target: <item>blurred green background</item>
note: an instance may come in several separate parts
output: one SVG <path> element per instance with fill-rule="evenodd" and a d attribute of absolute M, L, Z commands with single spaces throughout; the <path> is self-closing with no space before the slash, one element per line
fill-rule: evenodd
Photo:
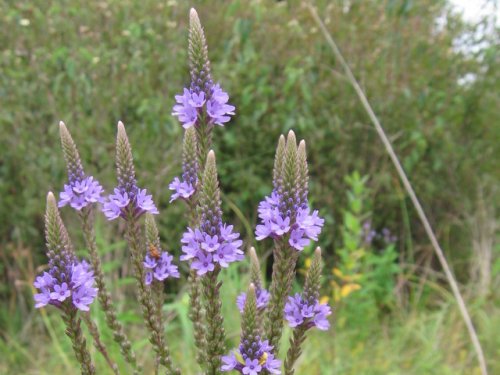
<path fill-rule="evenodd" d="M 65 121 L 80 150 L 87 171 L 97 177 L 109 192 L 114 184 L 114 139 L 117 120 L 124 121 L 132 144 L 140 184 L 151 191 L 160 209 L 161 238 L 168 249 L 178 256 L 179 238 L 186 224 L 182 204 L 169 205 L 168 182 L 180 172 L 181 125 L 170 115 L 175 96 L 188 83 L 187 50 L 188 7 L 195 6 L 205 27 L 214 76 L 229 93 L 238 113 L 228 126 L 214 130 L 226 219 L 236 224 L 248 244 L 252 244 L 258 202 L 270 191 L 274 149 L 279 135 L 293 128 L 299 139 L 307 139 L 311 177 L 311 202 L 327 220 L 320 241 L 326 259 L 323 295 L 335 308 L 332 331 L 311 334 L 298 365 L 298 374 L 479 374 L 475 355 L 440 266 L 385 151 L 354 92 L 305 7 L 298 1 L 174 1 L 130 0 L 4 1 L 0 1 L 0 278 L 0 374 L 50 374 L 75 373 L 76 366 L 56 310 L 33 310 L 31 283 L 45 262 L 42 218 L 47 190 L 60 191 L 66 178 L 58 136 L 58 121 Z M 386 130 L 431 221 L 469 304 L 492 374 L 499 373 L 500 320 L 498 221 L 500 136 L 498 109 L 500 105 L 499 30 L 493 15 L 469 24 L 445 0 L 325 1 L 315 1 L 319 13 L 342 50 Z M 118 307 L 146 367 L 151 366 L 151 352 L 129 282 L 126 250 L 119 225 L 106 223 L 98 220 L 98 241 Z M 167 330 L 176 362 L 188 373 L 196 373 L 185 289 L 182 283 L 167 283 L 168 299 L 164 307 L 169 318 Z M 248 280 L 246 263 L 225 272 L 224 303 L 229 344 L 238 342 L 239 317 L 233 300 Z M 85 251 L 74 213 L 62 210 L 74 241 Z M 96 303 L 93 312 L 114 357 L 119 356 Z M 298 289 L 312 249 L 307 249 L 300 262 Z M 256 244 L 266 262 L 270 243 Z M 101 373 L 107 373 L 103 359 L 93 352 Z"/>

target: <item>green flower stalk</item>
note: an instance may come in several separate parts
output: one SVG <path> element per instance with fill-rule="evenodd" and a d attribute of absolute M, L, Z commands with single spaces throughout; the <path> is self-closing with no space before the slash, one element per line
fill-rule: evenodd
<path fill-rule="evenodd" d="M 115 190 L 115 194 L 110 195 L 104 206 L 103 210 L 108 219 L 112 220 L 118 217 L 124 218 L 126 222 L 126 235 L 138 290 L 138 299 L 142 307 L 143 316 L 150 332 L 150 340 L 157 355 L 160 364 L 166 368 L 169 375 L 178 372 L 173 367 L 161 322 L 158 317 L 158 308 L 151 288 L 147 285 L 146 278 L 147 274 L 143 262 L 146 254 L 145 243 L 139 225 L 139 217 L 146 213 L 159 214 L 151 196 L 146 194 L 145 190 L 138 189 L 137 185 L 131 147 L 123 123 L 119 122 L 118 126 L 116 146 L 116 161 L 118 181 L 118 186 Z"/>
<path fill-rule="evenodd" d="M 196 10 L 191 7 L 189 17 L 189 27 L 188 50 L 189 63 L 192 87 L 193 86 L 204 92 L 207 97 L 210 96 L 213 83 L 210 70 L 210 62 L 208 56 L 208 49 L 205 34 Z M 206 153 L 202 156 L 205 157 Z"/>
<path fill-rule="evenodd" d="M 106 347 L 102 341 L 100 335 L 98 327 L 95 323 L 91 318 L 89 312 L 82 314 L 82 318 L 86 325 L 93 339 L 94 345 L 104 358 L 111 369 L 115 375 L 119 375 L 119 372 L 117 364 L 113 362 L 109 355 Z"/>
<path fill-rule="evenodd" d="M 104 312 L 107 325 L 113 333 L 113 339 L 120 347 L 120 351 L 124 358 L 133 368 L 134 374 L 138 374 L 141 370 L 137 363 L 135 354 L 132 349 L 131 344 L 125 333 L 123 326 L 117 319 L 117 314 L 111 299 L 111 295 L 107 288 L 100 258 L 97 247 L 94 225 L 95 209 L 95 204 L 89 204 L 79 209 L 78 213 L 81 220 L 82 230 L 89 254 L 92 267 L 98 289 L 98 300 Z M 78 150 L 65 124 L 61 121 L 60 126 L 60 136 L 63 153 L 66 161 L 69 178 L 72 176 L 85 176 Z"/>
<path fill-rule="evenodd" d="M 273 193 L 259 204 L 259 217 L 262 223 L 256 227 L 256 240 L 262 240 L 268 237 L 273 238 L 274 242 L 273 254 L 274 258 L 272 279 L 270 289 L 270 299 L 265 326 L 266 335 L 275 351 L 279 352 L 280 341 L 283 328 L 283 309 L 295 275 L 296 262 L 301 251 L 310 244 L 311 240 L 316 241 L 324 223 L 323 219 L 319 217 L 317 211 L 310 212 L 308 204 L 308 170 L 305 141 L 300 141 L 298 148 L 294 132 L 290 131 L 286 139 L 281 135 L 277 147 L 273 172 Z"/>
<path fill-rule="evenodd" d="M 207 374 L 212 375 L 220 373 L 221 357 L 225 351 L 225 333 L 221 308 L 220 289 L 222 283 L 218 281 L 218 275 L 220 272 L 220 265 L 216 263 L 211 272 L 207 272 L 201 279 L 202 284 L 206 315 L 206 366 Z M 210 151 L 207 157 L 207 161 L 205 166 L 199 200 L 198 213 L 202 227 L 206 233 L 217 235 L 217 233 L 211 233 L 212 229 L 216 230 L 221 226 L 222 220 L 222 216 L 219 185 L 218 187 L 217 171 L 214 152 Z"/>
<path fill-rule="evenodd" d="M 66 326 L 66 334 L 71 340 L 74 353 L 81 367 L 81 371 L 83 375 L 95 374 L 95 370 L 81 327 L 81 319 L 78 315 L 79 310 L 88 311 L 88 306 L 93 300 L 97 292 L 93 286 L 94 281 L 92 273 L 85 262 L 78 262 L 66 229 L 59 213 L 54 195 L 50 191 L 47 196 L 47 205 L 45 217 L 45 232 L 47 251 L 47 255 L 49 259 L 49 271 L 38 277 L 33 285 L 41 292 L 35 295 L 36 307 L 39 308 L 49 304 L 59 308 Z"/>
<path fill-rule="evenodd" d="M 172 114 L 177 117 L 186 131 L 184 138 L 183 157 L 183 182 L 177 177 L 168 187 L 174 191 L 171 201 L 180 198 L 185 199 L 189 206 L 189 228 L 196 228 L 200 223 L 200 218 L 194 208 L 198 205 L 196 194 L 202 179 L 203 171 L 202 167 L 206 164 L 206 158 L 212 144 L 212 130 L 215 125 L 224 126 L 234 114 L 235 107 L 228 103 L 229 97 L 219 84 L 214 84 L 211 73 L 206 37 L 198 15 L 195 9 L 190 9 L 189 19 L 188 55 L 191 80 L 189 88 L 184 88 L 183 93 L 175 96 L 176 101 Z M 194 326 L 198 362 L 202 365 L 206 358 L 205 350 L 206 346 L 204 323 L 205 312 L 199 299 L 202 292 L 200 277 L 197 271 L 192 270 L 189 277 L 190 311 L 189 316 Z"/>
<path fill-rule="evenodd" d="M 223 364 L 220 371 L 237 371 L 243 374 L 280 374 L 281 362 L 275 358 L 273 348 L 268 341 L 262 339 L 259 321 L 258 305 L 255 285 L 251 283 L 247 293 L 242 316 L 242 330 L 240 344 L 238 350 L 233 350 L 229 355 L 221 357 Z"/>

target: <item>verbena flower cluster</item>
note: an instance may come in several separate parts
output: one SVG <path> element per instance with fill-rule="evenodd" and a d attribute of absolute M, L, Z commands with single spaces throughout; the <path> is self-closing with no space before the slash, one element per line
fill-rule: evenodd
<path fill-rule="evenodd" d="M 318 210 L 314 210 L 311 214 L 307 203 L 303 205 L 296 207 L 296 212 L 295 219 L 290 210 L 283 212 L 283 199 L 278 192 L 274 191 L 270 196 L 266 196 L 264 200 L 259 203 L 258 214 L 262 223 L 256 227 L 256 240 L 262 240 L 268 237 L 275 239 L 281 238 L 290 232 L 288 241 L 291 246 L 300 251 L 310 244 L 310 240 L 317 241 L 325 220 L 318 216 Z"/>
<path fill-rule="evenodd" d="M 326 304 L 321 304 L 316 300 L 312 301 L 312 303 L 303 298 L 301 294 L 297 293 L 294 297 L 289 297 L 285 307 L 285 317 L 289 324 L 289 326 L 293 328 L 301 326 L 305 327 L 307 329 L 314 327 L 316 327 L 321 330 L 329 330 L 330 324 L 327 318 L 331 313 L 330 307 Z"/>
<path fill-rule="evenodd" d="M 143 264 L 147 271 L 145 278 L 146 285 L 150 285 L 153 281 L 153 280 L 162 281 L 170 277 L 179 278 L 180 276 L 178 269 L 176 265 L 172 263 L 174 257 L 166 252 L 155 250 L 146 254 Z"/>
<path fill-rule="evenodd" d="M 201 229 L 193 229 L 188 227 L 181 240 L 183 244 L 182 248 L 183 254 L 180 258 L 183 261 L 192 260 L 191 267 L 201 276 L 208 272 L 214 271 L 216 264 L 223 268 L 227 268 L 230 263 L 244 259 L 243 251 L 241 250 L 242 242 L 239 238 L 239 233 L 233 232 L 233 226 L 220 223 L 218 227 L 214 227 L 208 232 Z"/>
<path fill-rule="evenodd" d="M 256 303 L 258 310 L 262 310 L 266 308 L 269 302 L 270 296 L 269 292 L 265 289 L 256 287 Z M 243 292 L 239 295 L 238 295 L 236 303 L 240 312 L 243 313 L 244 307 L 246 302 L 247 294 L 246 292 Z"/>
<path fill-rule="evenodd" d="M 60 194 L 60 199 L 58 203 L 58 207 L 63 207 L 69 204 L 73 209 L 80 210 L 90 204 L 98 202 L 102 202 L 102 194 L 104 191 L 102 187 L 97 180 L 96 180 L 91 176 L 81 178 L 72 178 L 69 183 L 64 185 L 64 190 Z"/>
<path fill-rule="evenodd" d="M 121 187 L 114 188 L 114 194 L 110 194 L 104 204 L 102 210 L 108 220 L 113 220 L 119 217 L 127 218 L 127 215 L 131 214 L 136 217 L 140 216 L 145 213 L 148 212 L 152 214 L 158 214 L 159 212 L 152 199 L 152 195 L 148 195 L 146 189 L 141 189 L 135 186 L 128 191 Z"/>
<path fill-rule="evenodd" d="M 242 343 L 237 351 L 233 351 L 228 355 L 222 357 L 223 364 L 220 369 L 225 372 L 234 370 L 246 375 L 255 375 L 262 373 L 281 374 L 281 361 L 275 358 L 272 347 L 267 340 L 262 341 L 258 335 L 253 343 Z"/>
<path fill-rule="evenodd" d="M 187 199 L 192 196 L 195 192 L 196 181 L 193 183 L 185 179 L 182 181 L 176 176 L 173 181 L 169 185 L 169 189 L 173 191 L 170 199 L 170 203 L 179 198 L 186 200 Z"/>
<path fill-rule="evenodd" d="M 282 363 L 276 356 L 279 352 L 284 320 L 293 328 L 284 368 L 286 374 L 294 374 L 293 366 L 300 354 L 306 331 L 314 326 L 323 331 L 329 328 L 330 306 L 318 302 L 321 268 L 321 249 L 316 249 L 314 259 L 307 272 L 303 293 L 290 297 L 299 252 L 318 238 L 324 223 L 317 210 L 311 211 L 308 204 L 308 169 L 304 140 L 297 145 L 294 132 L 290 131 L 286 140 L 281 135 L 276 154 L 273 181 L 273 192 L 258 205 L 260 223 L 256 228 L 256 239 L 273 238 L 273 273 L 268 290 L 265 286 L 256 250 L 252 246 L 248 252 L 251 264 L 251 282 L 248 290 L 237 297 L 236 304 L 241 314 L 241 339 L 238 347 L 227 355 L 219 274 L 232 263 L 244 259 L 243 242 L 233 226 L 222 221 L 221 197 L 215 154 L 211 149 L 212 131 L 215 125 L 224 126 L 235 113 L 235 106 L 228 104 L 229 96 L 211 77 L 205 36 L 196 11 L 190 11 L 189 50 L 191 84 L 176 99 L 172 114 L 178 118 L 184 129 L 182 161 L 182 178 L 175 177 L 168 187 L 172 191 L 170 202 L 178 199 L 185 200 L 189 222 L 180 242 L 182 249 L 180 260 L 189 262 L 189 317 L 193 322 L 197 359 L 203 373 L 211 374 L 232 371 L 247 375 L 268 374 L 281 374 Z M 103 188 L 96 179 L 84 173 L 76 146 L 64 124 L 60 124 L 61 143 L 68 170 L 68 181 L 58 203 L 52 193 L 48 193 L 45 227 L 49 264 L 48 271 L 37 277 L 33 285 L 38 289 L 34 297 L 37 309 L 51 304 L 59 308 L 66 326 L 66 331 L 84 374 L 96 374 L 81 322 L 87 326 L 94 343 L 114 373 L 118 373 L 118 368 L 99 338 L 99 330 L 89 314 L 81 315 L 78 310 L 87 311 L 97 295 L 109 329 L 132 373 L 139 374 L 142 366 L 138 362 L 108 292 L 96 240 L 94 221 L 97 202 L 108 220 L 123 218 L 133 274 L 136 282 L 138 300 L 155 354 L 156 366 L 163 366 L 168 374 L 179 374 L 171 359 L 163 315 L 164 292 L 163 283 L 167 278 L 180 278 L 179 268 L 174 263 L 174 257 L 161 248 L 159 232 L 153 215 L 160 214 L 151 195 L 137 185 L 131 146 L 123 124 L 119 122 L 117 127 L 116 150 L 117 187 L 103 199 Z M 77 210 L 92 266 L 77 258 L 57 208 L 68 205 Z M 144 215 L 145 224 L 142 231 L 140 218 Z"/>
<path fill-rule="evenodd" d="M 175 97 L 177 104 L 174 105 L 172 115 L 177 116 L 182 125 L 185 129 L 197 125 L 201 119 L 205 119 L 207 124 L 215 124 L 221 126 L 230 121 L 230 116 L 235 114 L 235 107 L 228 104 L 229 97 L 227 93 L 223 91 L 219 84 L 215 84 L 210 87 L 208 95 L 195 86 L 189 89 L 185 88 L 182 95 L 176 95 Z"/>
<path fill-rule="evenodd" d="M 88 311 L 90 306 L 97 294 L 97 288 L 94 287 L 94 277 L 93 272 L 90 267 L 85 261 L 77 262 L 69 261 L 64 269 L 60 269 L 56 266 L 52 266 L 49 272 L 45 272 L 35 280 L 34 285 L 39 291 L 34 297 L 36 303 L 34 307 L 38 308 L 43 307 L 49 304 L 59 307 L 67 300 L 71 301 L 71 304 L 78 309 L 84 311 Z"/>

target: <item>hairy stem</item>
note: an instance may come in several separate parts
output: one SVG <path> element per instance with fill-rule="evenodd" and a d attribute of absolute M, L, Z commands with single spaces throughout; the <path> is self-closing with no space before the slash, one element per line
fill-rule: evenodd
<path fill-rule="evenodd" d="M 220 289 L 222 283 L 217 280 L 221 268 L 217 267 L 214 271 L 206 274 L 202 278 L 203 290 L 206 315 L 206 355 L 207 375 L 213 375 L 220 374 L 221 357 L 225 352 L 225 331 L 223 325 L 223 318 L 221 310 Z"/>
<path fill-rule="evenodd" d="M 66 306 L 62 316 L 66 326 L 66 334 L 71 340 L 73 349 L 78 362 L 80 363 L 82 375 L 92 375 L 96 373 L 90 354 L 86 346 L 86 340 L 81 329 L 81 319 L 77 317 L 78 310 L 72 306 Z"/>
<path fill-rule="evenodd" d="M 94 345 L 104 358 L 114 374 L 119 374 L 118 366 L 112 360 L 109 356 L 108 352 L 104 344 L 101 340 L 99 331 L 97 326 L 91 318 L 89 313 L 82 313 L 82 318 L 86 325 L 93 339 Z"/>
<path fill-rule="evenodd" d="M 295 369 L 294 371 L 293 367 L 296 361 L 302 353 L 301 346 L 304 341 L 306 337 L 306 329 L 304 326 L 300 326 L 293 330 L 293 334 L 290 340 L 290 345 L 284 365 L 285 369 L 285 375 L 294 375 Z"/>
<path fill-rule="evenodd" d="M 137 363 L 136 356 L 132 349 L 131 344 L 126 335 L 123 327 L 117 318 L 117 314 L 112 302 L 111 297 L 106 285 L 102 266 L 97 247 L 94 226 L 94 215 L 93 208 L 87 207 L 80 212 L 80 217 L 82 225 L 85 241 L 90 255 L 90 259 L 94 273 L 96 284 L 98 288 L 98 300 L 104 312 L 107 324 L 113 333 L 113 339 L 120 347 L 120 351 L 126 362 L 132 366 L 134 374 L 139 374 L 142 370 Z"/>
<path fill-rule="evenodd" d="M 176 374 L 178 370 L 174 370 L 170 357 L 170 352 L 165 340 L 162 323 L 158 318 L 158 311 L 157 304 L 154 300 L 151 289 L 145 283 L 145 271 L 143 265 L 143 251 L 141 251 L 142 245 L 140 231 L 137 219 L 131 215 L 127 221 L 127 240 L 130 248 L 130 252 L 134 269 L 134 275 L 136 279 L 138 290 L 138 299 L 142 307 L 143 316 L 150 332 L 150 341 L 159 359 L 160 364 L 166 368 L 168 374 Z"/>
<path fill-rule="evenodd" d="M 274 251 L 274 260 L 271 285 L 270 288 L 270 300 L 267 312 L 267 319 L 265 323 L 265 327 L 266 337 L 274 348 L 274 352 L 278 354 L 283 327 L 283 311 L 286 300 L 290 292 L 291 287 L 295 274 L 295 267 L 298 256 L 298 252 L 291 248 L 284 241 L 276 241 Z"/>

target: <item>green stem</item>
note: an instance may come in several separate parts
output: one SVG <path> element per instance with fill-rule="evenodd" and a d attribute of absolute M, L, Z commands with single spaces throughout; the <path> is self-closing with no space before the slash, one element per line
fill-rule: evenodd
<path fill-rule="evenodd" d="M 295 369 L 294 371 L 293 367 L 296 361 L 302 353 L 301 346 L 304 341 L 306 337 L 306 329 L 304 326 L 300 326 L 293 330 L 293 334 L 290 340 L 290 347 L 287 353 L 287 356 L 284 364 L 285 370 L 285 375 L 294 375 Z"/>
<path fill-rule="evenodd" d="M 221 310 L 220 288 L 222 283 L 217 280 L 220 269 L 217 265 L 215 270 L 203 276 L 201 280 L 202 281 L 204 298 L 206 315 L 206 355 L 207 375 L 216 375 L 221 373 L 220 369 L 221 365 L 221 357 L 225 352 L 225 331 L 223 325 L 223 318 Z"/>
<path fill-rule="evenodd" d="M 274 348 L 274 351 L 278 356 L 283 327 L 283 311 L 286 300 L 290 292 L 291 287 L 295 274 L 295 267 L 299 253 L 286 244 L 283 240 L 275 242 L 274 255 L 274 260 L 272 278 L 270 289 L 270 300 L 267 312 L 267 319 L 265 323 L 265 327 L 266 337 Z"/>
<path fill-rule="evenodd" d="M 104 358 L 114 374 L 118 375 L 119 371 L 117 365 L 112 361 L 104 344 L 101 340 L 99 331 L 97 326 L 91 318 L 89 313 L 82 313 L 82 318 L 86 325 L 93 339 L 94 345 Z"/>
<path fill-rule="evenodd" d="M 78 310 L 72 306 L 67 306 L 63 308 L 64 312 L 62 316 L 66 326 L 66 335 L 71 339 L 74 352 L 78 362 L 80 363 L 82 375 L 93 375 L 96 373 L 95 368 L 92 362 L 90 354 L 86 346 L 86 340 L 81 329 L 81 319 L 77 317 Z"/>
<path fill-rule="evenodd" d="M 132 366 L 134 374 L 139 374 L 142 370 L 137 363 L 136 356 L 132 349 L 131 344 L 126 335 L 123 327 L 117 318 L 117 314 L 112 302 L 110 293 L 107 288 L 101 262 L 98 251 L 97 246 L 94 227 L 94 212 L 93 208 L 86 207 L 80 213 L 80 217 L 82 225 L 85 241 L 89 250 L 90 258 L 98 290 L 98 300 L 104 312 L 107 324 L 113 333 L 113 339 L 120 347 L 120 351 L 126 362 Z"/>
<path fill-rule="evenodd" d="M 206 341 L 205 316 L 205 312 L 203 308 L 201 297 L 202 297 L 202 286 L 199 278 L 194 270 L 191 270 L 188 280 L 189 288 L 190 305 L 189 306 L 189 317 L 193 324 L 194 332 L 194 338 L 196 349 L 196 359 L 201 368 L 206 364 Z"/>
<path fill-rule="evenodd" d="M 165 340 L 162 323 L 158 319 L 158 313 L 157 305 L 154 300 L 151 289 L 145 283 L 145 271 L 143 265 L 143 251 L 142 251 L 140 230 L 137 219 L 131 214 L 127 221 L 127 239 L 129 246 L 136 280 L 138 288 L 138 298 L 141 305 L 144 318 L 150 331 L 150 341 L 159 359 L 160 364 L 166 368 L 168 374 L 175 374 L 179 371 L 174 370 L 170 357 L 170 352 Z"/>

